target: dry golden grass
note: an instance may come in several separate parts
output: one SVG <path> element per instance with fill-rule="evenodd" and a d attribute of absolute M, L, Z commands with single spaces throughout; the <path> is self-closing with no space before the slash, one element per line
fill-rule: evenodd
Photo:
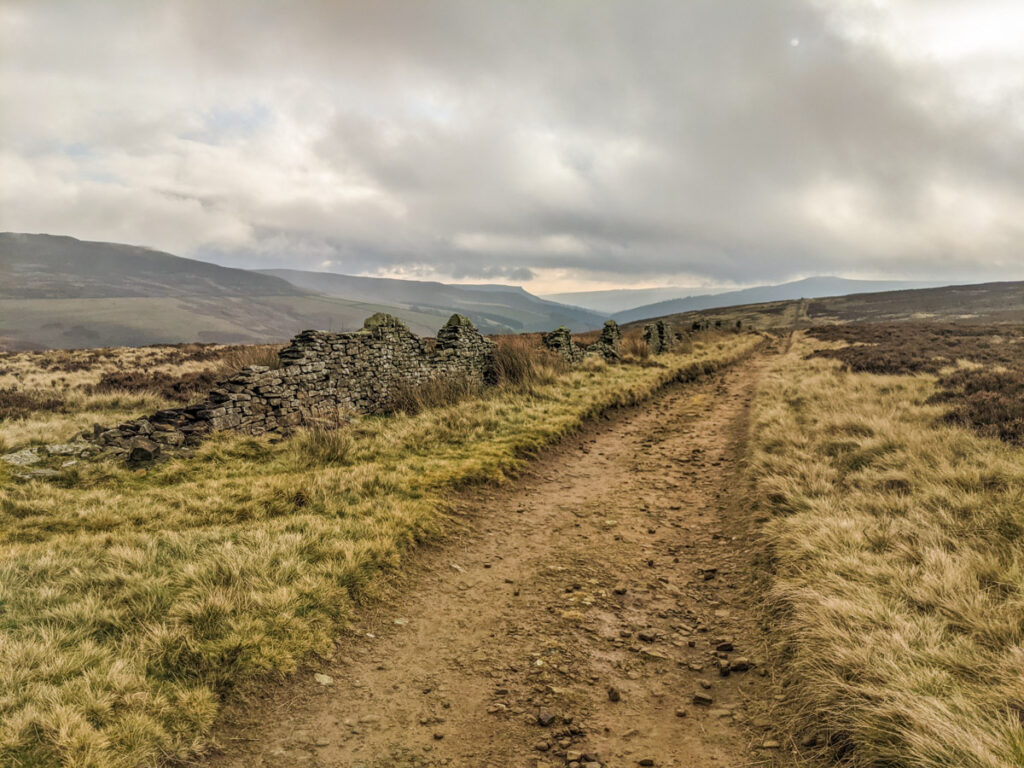
<path fill-rule="evenodd" d="M 567 363 L 554 352 L 542 346 L 538 335 L 509 335 L 497 337 L 494 357 L 495 375 L 499 385 L 505 387 L 518 387 L 551 384 L 569 369 Z"/>
<path fill-rule="evenodd" d="M 401 385 L 397 387 L 393 396 L 392 407 L 394 411 L 414 415 L 428 409 L 455 405 L 461 401 L 481 394 L 483 387 L 479 382 L 464 377 L 440 377 L 415 385 Z"/>
<path fill-rule="evenodd" d="M 646 360 L 650 354 L 649 346 L 643 336 L 642 328 L 637 327 L 628 329 L 623 335 L 621 349 L 624 358 L 636 360 Z"/>
<path fill-rule="evenodd" d="M 1010 768 L 1024 765 L 1024 455 L 1017 449 L 941 422 L 943 408 L 928 403 L 935 381 L 929 376 L 884 376 L 844 373 L 836 362 L 803 358 L 814 347 L 800 336 L 761 383 L 752 430 L 752 466 L 758 503 L 773 516 L 765 529 L 772 559 L 771 610 L 786 696 L 796 733 L 818 732 L 827 737 L 827 754 L 854 768 L 937 768 Z"/>
<path fill-rule="evenodd" d="M 54 482 L 14 483 L 8 467 L 0 470 L 0 765 L 21 767 L 130 768 L 158 765 L 200 751 L 222 700 L 240 681 L 292 671 L 313 654 L 329 652 L 338 627 L 353 610 L 353 601 L 379 571 L 399 567 L 406 552 L 443 526 L 446 495 L 468 483 L 501 482 L 535 453 L 607 408 L 639 402 L 673 379 L 690 379 L 745 356 L 761 339 L 735 336 L 704 345 L 690 356 L 663 356 L 659 366 L 600 366 L 566 372 L 547 384 L 496 388 L 452 406 L 429 409 L 415 415 L 360 418 L 342 430 L 307 430 L 281 442 L 221 434 L 203 445 L 193 459 L 168 461 L 143 472 L 112 464 L 79 465 Z"/>

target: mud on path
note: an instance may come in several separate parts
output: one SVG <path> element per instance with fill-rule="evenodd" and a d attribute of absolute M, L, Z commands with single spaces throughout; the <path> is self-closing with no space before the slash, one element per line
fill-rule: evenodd
<path fill-rule="evenodd" d="M 755 360 L 696 384 L 672 386 L 640 408 L 618 413 L 545 455 L 510 487 L 477 490 L 458 499 L 458 531 L 441 546 L 420 556 L 390 596 L 367 607 L 338 645 L 337 655 L 319 667 L 320 683 L 309 673 L 233 709 L 215 737 L 221 749 L 208 764 L 233 768 L 443 766 L 510 768 L 565 765 L 746 766 L 771 762 L 776 754 L 765 716 L 771 695 L 756 614 L 750 555 L 756 524 L 742 508 L 742 468 L 748 406 L 761 362 Z"/>

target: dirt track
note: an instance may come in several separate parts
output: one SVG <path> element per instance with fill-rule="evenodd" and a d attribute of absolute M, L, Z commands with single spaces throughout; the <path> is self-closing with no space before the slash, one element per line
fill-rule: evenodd
<path fill-rule="evenodd" d="M 753 522 L 743 511 L 741 474 L 747 410 L 760 362 L 756 360 L 701 383 L 672 387 L 642 408 L 617 414 L 549 453 L 509 488 L 480 490 L 459 499 L 458 531 L 442 546 L 422 555 L 386 600 L 374 601 L 340 642 L 337 656 L 317 670 L 332 681 L 303 675 L 234 709 L 216 736 L 223 749 L 209 764 L 242 768 L 300 766 L 466 766 L 504 768 L 567 765 L 567 758 L 609 766 L 744 766 L 772 761 L 776 753 L 764 723 L 769 691 L 749 572 Z M 742 668 L 745 657 L 751 668 L 720 675 L 721 660 Z M 710 697 L 709 704 L 694 703 L 697 694 Z"/>

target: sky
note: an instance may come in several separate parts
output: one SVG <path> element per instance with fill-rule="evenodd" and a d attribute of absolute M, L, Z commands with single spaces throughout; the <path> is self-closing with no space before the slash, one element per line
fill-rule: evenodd
<path fill-rule="evenodd" d="M 364 2 L 213 0 L 0 0 L 0 230 L 57 234 L 147 246 L 240 268 L 282 267 L 417 279 L 520 284 L 537 293 L 672 285 L 710 289 L 784 281 L 812 275 L 963 281 L 1024 279 L 1024 7 L 1020 0 L 372 0 Z"/>

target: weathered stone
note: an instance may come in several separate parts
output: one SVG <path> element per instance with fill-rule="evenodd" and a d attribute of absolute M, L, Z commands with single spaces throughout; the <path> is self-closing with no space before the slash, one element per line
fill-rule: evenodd
<path fill-rule="evenodd" d="M 33 470 L 26 473 L 16 475 L 17 478 L 22 480 L 43 479 L 49 479 L 57 476 L 60 474 L 57 470 L 46 468 Z"/>
<path fill-rule="evenodd" d="M 160 453 L 160 446 L 156 443 L 144 437 L 136 437 L 129 444 L 129 460 L 136 462 L 144 462 L 151 461 L 158 457 Z"/>
<path fill-rule="evenodd" d="M 78 440 L 69 443 L 46 445 L 44 450 L 51 455 L 78 456 L 82 456 L 96 451 L 95 446 L 83 440 Z"/>
<path fill-rule="evenodd" d="M 101 442 L 108 445 L 119 445 L 130 435 L 117 429 L 103 431 L 99 436 L 100 443 Z"/>
<path fill-rule="evenodd" d="M 36 448 L 26 448 L 26 449 L 0 456 L 0 460 L 8 464 L 15 466 L 29 466 L 40 461 L 41 457 Z"/>
<path fill-rule="evenodd" d="M 175 447 L 183 445 L 185 441 L 185 436 L 183 432 L 175 430 L 160 430 L 150 436 L 153 441 L 168 446 Z"/>

